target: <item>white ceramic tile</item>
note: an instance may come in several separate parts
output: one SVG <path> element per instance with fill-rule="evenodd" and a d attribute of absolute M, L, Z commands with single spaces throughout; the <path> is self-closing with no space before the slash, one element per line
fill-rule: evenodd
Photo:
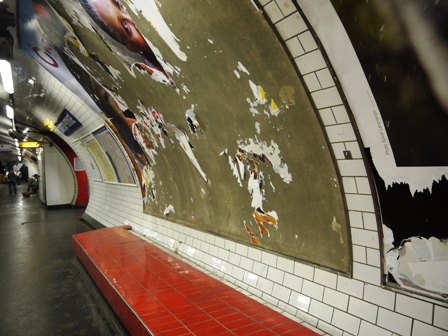
<path fill-rule="evenodd" d="M 273 267 L 269 267 L 268 269 L 267 278 L 270 280 L 279 284 L 282 284 L 284 279 L 285 273 L 284 271 L 278 269 Z"/>
<path fill-rule="evenodd" d="M 223 238 L 216 236 L 215 239 L 215 245 L 221 248 L 224 248 L 225 246 L 225 240 Z"/>
<path fill-rule="evenodd" d="M 325 127 L 325 129 L 328 135 L 329 140 L 331 143 L 340 142 L 344 142 L 356 140 L 356 137 L 352 125 L 348 123 L 349 124 L 341 124 L 333 125 Z"/>
<path fill-rule="evenodd" d="M 439 329 L 427 324 L 425 324 L 419 321 L 414 321 L 412 331 L 412 336 L 419 336 L 423 335 L 430 336 L 446 336 L 448 333 L 448 331 L 446 330 Z"/>
<path fill-rule="evenodd" d="M 338 123 L 347 123 L 351 122 L 346 109 L 343 104 L 342 105 L 336 106 L 332 107 L 333 112 Z"/>
<path fill-rule="evenodd" d="M 435 305 L 434 310 L 434 326 L 441 328 L 448 331 L 448 308 L 440 307 L 442 306 Z"/>
<path fill-rule="evenodd" d="M 352 243 L 357 245 L 364 246 L 377 249 L 379 248 L 379 240 L 378 233 L 374 231 L 367 230 L 355 228 L 352 228 L 351 231 L 352 239 Z"/>
<path fill-rule="evenodd" d="M 311 300 L 311 298 L 301 294 L 294 291 L 292 291 L 289 303 L 293 306 L 303 311 L 308 312 Z M 299 312 L 298 312 L 296 316 L 300 317 Z"/>
<path fill-rule="evenodd" d="M 353 264 L 353 278 L 375 285 L 380 285 L 381 283 L 381 272 L 380 268 L 375 267 L 355 262 Z"/>
<path fill-rule="evenodd" d="M 297 262 L 295 262 L 294 269 L 294 274 L 302 278 L 310 280 L 313 280 L 314 276 L 314 267 Z"/>
<path fill-rule="evenodd" d="M 306 52 L 309 52 L 314 50 L 318 48 L 314 38 L 310 32 L 311 31 L 305 31 L 298 36 L 298 38 L 303 47 Z"/>
<path fill-rule="evenodd" d="M 358 143 L 356 142 L 345 142 L 345 146 L 348 151 L 350 151 L 353 159 L 362 159 L 362 156 L 360 148 Z"/>
<path fill-rule="evenodd" d="M 374 213 L 371 213 L 363 212 L 363 216 L 364 228 L 368 230 L 370 230 L 377 231 L 378 229 L 376 217 Z"/>
<path fill-rule="evenodd" d="M 233 270 L 233 265 L 230 264 L 230 263 L 223 261 L 220 268 L 220 271 L 226 274 L 231 274 L 232 268 Z M 197 251 L 196 254 L 197 254 L 201 252 L 199 251 Z M 194 256 L 197 257 L 196 255 Z"/>
<path fill-rule="evenodd" d="M 349 303 L 348 312 L 364 320 L 368 321 L 372 323 L 375 323 L 377 318 L 378 312 L 378 306 L 372 304 L 361 300 L 354 297 L 351 297 Z"/>
<path fill-rule="evenodd" d="M 336 288 L 337 276 L 335 273 L 331 273 L 331 272 L 315 268 L 315 272 L 314 277 L 314 282 L 325 286 L 331 288 L 335 289 Z"/>
<path fill-rule="evenodd" d="M 363 228 L 363 221 L 362 212 L 354 211 L 349 211 L 349 215 L 350 225 L 352 228 Z"/>
<path fill-rule="evenodd" d="M 258 262 L 254 262 L 252 269 L 252 272 L 260 276 L 265 277 L 266 277 L 268 268 L 268 266 L 264 264 Z"/>
<path fill-rule="evenodd" d="M 326 67 L 326 64 L 324 59 L 320 51 L 316 50 L 311 52 L 295 58 L 295 61 L 301 74 L 304 75 L 310 73 L 314 71 L 320 70 Z"/>
<path fill-rule="evenodd" d="M 357 189 L 355 179 L 354 177 L 343 177 L 343 183 L 344 191 L 347 193 L 357 193 Z"/>
<path fill-rule="evenodd" d="M 267 4 L 264 8 L 265 13 L 267 14 L 271 21 L 271 22 L 275 24 L 276 23 L 285 17 L 284 16 L 284 15 L 278 6 L 275 1 L 270 2 L 272 3 Z"/>
<path fill-rule="evenodd" d="M 326 68 L 316 72 L 317 77 L 322 88 L 327 88 L 335 86 L 335 84 L 332 76 L 328 68 Z M 339 120 L 338 123 L 341 123 Z M 336 113 L 335 116 L 337 116 Z"/>
<path fill-rule="evenodd" d="M 303 279 L 294 275 L 288 274 L 290 273 L 285 273 L 285 275 L 283 285 L 294 290 L 298 292 L 301 292 L 303 283 Z"/>
<path fill-rule="evenodd" d="M 350 211 L 351 210 L 370 212 L 374 212 L 374 207 L 373 200 L 371 195 L 364 195 L 346 194 L 345 197 L 346 197 L 347 207 Z"/>
<path fill-rule="evenodd" d="M 384 289 L 380 287 L 366 284 L 364 291 L 364 300 L 380 306 L 388 309 L 393 310 L 395 305 L 395 293 Z"/>
<path fill-rule="evenodd" d="M 331 144 L 335 158 L 338 160 L 345 160 L 344 151 L 346 150 L 345 145 L 344 143 L 334 143 L 332 144 Z"/>
<path fill-rule="evenodd" d="M 222 248 L 220 248 L 218 252 L 218 253 L 217 257 L 222 260 L 224 261 L 228 261 L 229 256 L 230 252 L 229 251 Z"/>
<path fill-rule="evenodd" d="M 324 293 L 324 297 L 323 299 L 324 303 L 339 309 L 339 310 L 346 311 L 348 306 L 349 296 L 336 290 L 334 290 L 329 288 L 325 288 Z"/>
<path fill-rule="evenodd" d="M 271 253 L 263 251 L 262 253 L 261 262 L 271 266 L 276 267 L 277 265 L 277 256 Z"/>
<path fill-rule="evenodd" d="M 231 276 L 240 281 L 242 281 L 244 276 L 244 272 L 245 272 L 243 269 L 236 266 L 232 267 Z"/>
<path fill-rule="evenodd" d="M 392 336 L 392 332 L 379 327 L 375 325 L 365 321 L 361 321 L 360 332 L 359 330 L 359 335 L 368 336 Z"/>
<path fill-rule="evenodd" d="M 340 95 L 339 92 L 336 87 L 333 87 L 329 88 L 318 91 L 311 93 L 311 96 L 315 104 L 317 109 L 320 109 L 333 106 L 342 104 L 342 100 Z M 305 57 L 306 55 L 302 56 L 300 57 Z M 321 70 L 319 69 L 314 69 L 317 70 Z"/>
<path fill-rule="evenodd" d="M 363 161 L 355 159 L 356 160 L 337 160 L 338 167 L 340 172 L 341 176 L 366 176 L 366 171 L 365 166 Z"/>
<path fill-rule="evenodd" d="M 293 260 L 282 257 L 279 256 L 277 260 L 277 268 L 282 270 L 286 272 L 293 273 L 294 271 L 294 262 Z"/>
<path fill-rule="evenodd" d="M 248 271 L 252 271 L 254 263 L 255 262 L 251 259 L 245 257 L 241 257 L 241 260 L 239 266 L 244 269 Z"/>
<path fill-rule="evenodd" d="M 236 247 L 236 253 L 242 256 L 248 256 L 248 251 L 249 247 L 245 245 L 241 244 L 238 244 L 237 242 Z"/>
<path fill-rule="evenodd" d="M 318 90 L 322 89 L 322 88 L 318 79 L 315 73 L 313 72 L 303 76 L 303 78 L 305 82 L 309 92 L 317 91 Z"/>
<path fill-rule="evenodd" d="M 325 125 L 323 126 L 335 125 L 336 123 L 336 119 L 334 119 L 333 113 L 330 108 L 326 108 L 326 109 L 319 110 L 319 114 L 323 124 Z M 314 74 L 315 73 L 311 73 L 310 75 Z"/>
<path fill-rule="evenodd" d="M 330 323 L 332 319 L 334 308 L 330 306 L 320 302 L 316 300 L 311 300 L 311 303 L 309 309 L 309 313 L 314 316 L 326 322 Z"/>
<path fill-rule="evenodd" d="M 253 287 L 257 287 L 257 283 L 259 278 L 259 276 L 250 272 L 245 272 L 243 278 L 243 282 Z"/>
<path fill-rule="evenodd" d="M 360 319 L 339 310 L 335 310 L 333 315 L 332 324 L 333 324 L 337 327 L 348 332 L 353 335 L 358 335 L 358 333 L 360 325 Z"/>
<path fill-rule="evenodd" d="M 366 248 L 362 246 L 356 245 L 352 245 L 353 257 L 353 261 L 365 264 L 366 262 L 367 264 Z"/>
<path fill-rule="evenodd" d="M 295 58 L 304 54 L 305 52 L 297 37 L 293 37 L 285 42 L 287 47 L 289 50 L 293 58 Z"/>
<path fill-rule="evenodd" d="M 236 243 L 232 241 L 228 240 L 226 240 L 225 243 L 225 249 L 231 252 L 235 252 L 236 247 Z M 198 233 L 199 235 L 199 232 Z"/>
<path fill-rule="evenodd" d="M 318 300 L 322 302 L 323 296 L 324 287 L 318 284 L 314 283 L 310 281 L 304 280 L 302 287 L 302 293 L 305 295 Z"/>
<path fill-rule="evenodd" d="M 241 256 L 235 253 L 231 252 L 230 251 L 228 260 L 231 264 L 239 266 L 241 263 Z"/>
<path fill-rule="evenodd" d="M 381 266 L 381 258 L 380 251 L 377 249 L 375 249 L 367 248 L 367 264 L 372 266 L 379 267 Z"/>
<path fill-rule="evenodd" d="M 272 295 L 272 296 L 281 301 L 285 302 L 289 302 L 290 297 L 291 293 L 291 290 L 287 288 L 282 286 L 275 283 L 273 288 Z"/>
<path fill-rule="evenodd" d="M 281 10 L 284 15 L 287 16 L 291 14 L 296 11 L 297 11 L 296 7 L 294 5 L 291 0 L 274 0 L 277 2 L 278 6 Z"/>
<path fill-rule="evenodd" d="M 377 325 L 384 328 L 392 331 L 400 335 L 410 335 L 412 328 L 412 319 L 403 315 L 387 310 L 383 308 L 379 308 Z"/>
<path fill-rule="evenodd" d="M 324 334 L 325 336 L 329 335 L 336 336 L 343 336 L 343 331 L 337 328 L 332 325 L 321 320 L 319 320 L 317 327 L 321 334 L 322 334 L 322 332 L 326 333 Z"/>
<path fill-rule="evenodd" d="M 305 327 L 309 328 L 312 330 L 314 330 L 319 320 L 315 317 L 314 317 L 307 313 L 301 310 L 297 310 L 296 317 L 305 322 L 300 323 Z"/>
<path fill-rule="evenodd" d="M 400 294 L 397 294 L 396 301 L 395 312 L 414 318 L 427 323 L 432 323 L 433 311 L 433 305 L 427 302 L 423 301 Z"/>
<path fill-rule="evenodd" d="M 371 194 L 371 191 L 368 179 L 367 177 L 357 177 L 356 180 L 357 187 L 360 194 Z"/>
<path fill-rule="evenodd" d="M 294 36 L 299 34 L 307 29 L 307 27 L 301 16 L 297 12 L 284 19 L 275 24 L 278 31 L 283 40 L 286 40 Z"/>
<path fill-rule="evenodd" d="M 256 288 L 267 294 L 272 295 L 273 285 L 274 287 L 274 282 L 271 281 L 267 279 L 260 277 L 259 277 Z"/>
<path fill-rule="evenodd" d="M 272 296 L 265 293 L 262 294 L 262 299 L 264 300 L 275 307 L 279 304 L 279 303 L 278 299 L 277 299 Z"/>
<path fill-rule="evenodd" d="M 250 247 L 249 248 L 248 253 L 248 257 L 251 259 L 258 261 L 262 261 L 261 260 L 262 251 L 261 250 Z"/>

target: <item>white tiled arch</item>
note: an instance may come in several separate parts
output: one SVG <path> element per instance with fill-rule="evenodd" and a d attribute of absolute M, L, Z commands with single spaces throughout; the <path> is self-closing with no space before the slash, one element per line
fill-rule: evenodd
<path fill-rule="evenodd" d="M 448 310 L 446 304 L 415 295 L 393 291 L 381 286 L 381 252 L 373 199 L 360 147 L 342 99 L 324 57 L 306 23 L 291 0 L 258 0 L 291 54 L 317 109 L 332 147 L 343 183 L 351 230 L 353 249 L 353 278 L 324 270 L 240 243 L 148 215 L 143 213 L 140 189 L 136 186 L 130 186 L 90 181 L 90 199 L 86 214 L 107 226 L 121 225 L 127 222 L 133 226 L 133 230 L 162 246 L 274 308 L 332 335 L 446 335 L 448 331 Z M 343 151 L 350 151 L 351 159 L 346 158 Z"/>

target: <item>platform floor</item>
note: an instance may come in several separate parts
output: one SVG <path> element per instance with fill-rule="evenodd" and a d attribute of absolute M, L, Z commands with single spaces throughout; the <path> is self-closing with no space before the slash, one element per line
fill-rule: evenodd
<path fill-rule="evenodd" d="M 74 253 L 71 243 L 72 235 L 77 233 L 91 231 L 90 227 L 80 220 L 83 209 L 69 209 L 47 210 L 37 197 L 24 198 L 21 193 L 27 187 L 22 183 L 18 188 L 18 194 L 10 196 L 7 185 L 0 183 L 0 335 L 5 336 L 50 336 L 86 335 L 90 336 L 129 335 L 100 292 Z"/>
<path fill-rule="evenodd" d="M 181 260 L 174 255 L 154 245 L 123 227 L 113 227 L 75 235 L 73 239 L 74 250 L 132 335 L 286 335 L 303 336 L 320 335 L 301 324 L 249 297 L 237 290 Z"/>

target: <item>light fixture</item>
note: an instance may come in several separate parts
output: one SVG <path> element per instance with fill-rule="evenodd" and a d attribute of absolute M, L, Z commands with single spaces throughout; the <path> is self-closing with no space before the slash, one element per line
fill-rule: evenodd
<path fill-rule="evenodd" d="M 12 94 L 14 93 L 14 88 L 12 75 L 11 66 L 10 62 L 9 62 L 5 60 L 0 60 L 0 72 L 3 84 L 4 89 L 7 93 Z"/>
<path fill-rule="evenodd" d="M 6 114 L 9 119 L 13 120 L 14 118 L 14 110 L 11 106 L 7 105 L 6 106 Z"/>

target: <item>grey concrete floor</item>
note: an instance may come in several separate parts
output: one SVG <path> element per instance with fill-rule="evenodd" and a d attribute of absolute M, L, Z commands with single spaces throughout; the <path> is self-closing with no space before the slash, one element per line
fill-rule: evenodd
<path fill-rule="evenodd" d="M 23 184 L 18 186 L 17 195 L 9 195 L 7 184 L 1 184 L 0 190 L 0 335 L 6 336 L 43 335 L 129 335 L 117 318 L 76 256 L 71 245 L 71 235 L 91 230 L 89 226 L 80 220 L 84 209 L 61 209 L 47 210 L 36 195 L 26 198 L 20 194 L 27 187 Z"/>

